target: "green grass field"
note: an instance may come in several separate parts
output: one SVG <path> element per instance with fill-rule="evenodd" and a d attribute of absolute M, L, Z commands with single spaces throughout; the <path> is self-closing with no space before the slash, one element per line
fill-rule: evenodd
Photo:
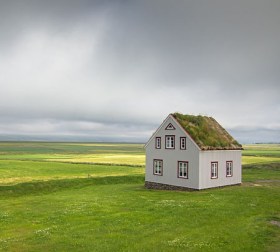
<path fill-rule="evenodd" d="M 144 164 L 145 156 L 142 144 L 57 143 L 0 142 L 0 251 L 280 251 L 280 175 L 280 145 L 244 145 L 243 158 L 243 185 L 193 192 L 163 191 L 148 190 L 144 188 Z"/>

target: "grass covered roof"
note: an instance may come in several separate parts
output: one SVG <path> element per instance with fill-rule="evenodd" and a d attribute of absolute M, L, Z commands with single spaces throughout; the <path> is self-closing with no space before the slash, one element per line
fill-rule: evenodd
<path fill-rule="evenodd" d="M 176 120 L 185 130 L 202 150 L 231 150 L 238 149 L 238 150 L 242 149 L 242 145 L 237 142 L 214 118 L 205 116 L 184 115 L 179 113 L 175 113 L 171 115 L 176 119 Z"/>

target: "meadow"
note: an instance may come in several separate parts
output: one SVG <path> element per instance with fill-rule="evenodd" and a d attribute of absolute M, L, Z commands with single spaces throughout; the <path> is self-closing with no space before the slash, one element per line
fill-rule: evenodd
<path fill-rule="evenodd" d="M 145 190 L 144 185 L 144 166 L 145 158 L 143 144 L 77 143 L 4 142 L 0 142 L 0 251 L 280 251 L 280 145 L 245 145 L 242 159 L 243 167 L 243 185 L 191 192 Z"/>

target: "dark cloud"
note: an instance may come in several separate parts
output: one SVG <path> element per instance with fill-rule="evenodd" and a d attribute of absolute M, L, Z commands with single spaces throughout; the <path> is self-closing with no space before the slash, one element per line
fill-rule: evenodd
<path fill-rule="evenodd" d="M 176 111 L 194 114 L 205 114 L 213 116 L 227 128 L 231 130 L 238 128 L 238 139 L 247 141 L 248 135 L 243 127 L 250 127 L 261 134 L 264 140 L 270 138 L 259 126 L 263 126 L 279 142 L 280 113 L 279 98 L 280 89 L 279 78 L 280 52 L 278 48 L 280 43 L 280 2 L 276 0 L 262 1 L 258 0 L 232 1 L 227 0 L 195 1 L 169 1 L 155 0 L 109 1 L 71 0 L 43 1 L 27 0 L 15 1 L 11 0 L 0 2 L 0 68 L 2 73 L 0 77 L 0 134 L 29 134 L 80 135 L 95 136 L 99 134 L 111 138 L 117 136 L 146 140 L 152 132 L 168 113 Z M 257 139 L 251 134 L 251 142 Z"/>

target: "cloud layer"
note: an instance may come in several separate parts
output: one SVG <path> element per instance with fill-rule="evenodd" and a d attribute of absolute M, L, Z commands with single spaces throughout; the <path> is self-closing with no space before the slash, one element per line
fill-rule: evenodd
<path fill-rule="evenodd" d="M 276 0 L 260 1 L 256 0 L 234 1 L 215 0 L 207 1 L 162 1 L 157 0 L 149 1 L 142 0 L 126 1 L 74 1 L 64 0 L 52 1 L 13 0 L 0 2 L 0 88 L 0 135 L 21 135 L 61 137 L 66 136 L 75 140 L 79 137 L 91 140 L 145 141 L 168 114 L 177 111 L 184 113 L 209 115 L 214 117 L 241 142 L 280 141 L 279 71 L 280 59 L 280 2 Z"/>

